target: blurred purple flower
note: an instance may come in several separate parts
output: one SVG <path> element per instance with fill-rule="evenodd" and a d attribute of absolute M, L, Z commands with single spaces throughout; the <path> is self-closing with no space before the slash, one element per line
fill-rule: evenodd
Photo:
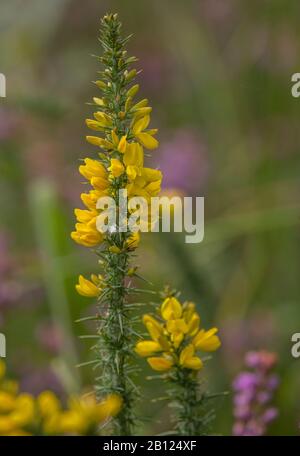
<path fill-rule="evenodd" d="M 60 352 L 64 344 L 64 337 L 63 333 L 61 329 L 57 324 L 49 322 L 42 322 L 37 326 L 36 331 L 36 336 L 37 340 L 41 346 L 43 348 L 51 354 L 56 355 Z"/>
<path fill-rule="evenodd" d="M 64 389 L 61 383 L 56 375 L 50 367 L 41 368 L 37 369 L 32 367 L 26 369 L 22 374 L 22 378 L 20 383 L 20 387 L 21 391 L 36 395 L 40 394 L 43 390 L 50 390 L 59 395 L 63 395 Z"/>
<path fill-rule="evenodd" d="M 13 135 L 19 123 L 19 121 L 13 113 L 2 107 L 0 109 L 0 141 L 4 141 L 11 138 Z"/>
<path fill-rule="evenodd" d="M 275 420 L 278 415 L 278 409 L 270 406 L 275 391 L 279 384 L 279 379 L 277 375 L 270 372 L 275 366 L 277 362 L 277 354 L 265 351 L 251 351 L 246 354 L 245 359 L 245 364 L 252 371 L 244 371 L 238 374 L 234 380 L 232 386 L 235 394 L 233 401 L 234 405 L 233 412 L 235 420 L 233 427 L 233 435 L 238 436 L 260 436 L 265 434 L 270 423 Z"/>
<path fill-rule="evenodd" d="M 40 287 L 34 283 L 29 285 L 27 280 L 26 286 L 18 276 L 20 267 L 10 253 L 9 242 L 8 236 L 4 233 L 0 231 L 0 324 L 3 322 L 4 314 L 8 311 L 20 306 L 29 305 L 38 302 L 42 295 Z"/>
<path fill-rule="evenodd" d="M 165 143 L 161 142 L 160 150 L 159 167 L 163 173 L 163 189 L 178 189 L 190 194 L 197 192 L 204 187 L 208 174 L 208 165 L 206 147 L 201 139 L 194 132 L 187 130 L 181 130 L 176 132 L 171 140 Z"/>

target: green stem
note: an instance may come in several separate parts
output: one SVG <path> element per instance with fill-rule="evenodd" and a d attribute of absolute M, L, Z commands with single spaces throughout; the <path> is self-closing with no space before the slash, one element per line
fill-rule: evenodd
<path fill-rule="evenodd" d="M 177 431 L 179 435 L 188 436 L 192 436 L 199 435 L 199 429 L 200 425 L 199 414 L 198 386 L 197 381 L 195 376 L 196 374 L 185 369 L 178 368 L 175 377 L 173 381 L 176 386 L 175 398 L 177 411 L 176 422 Z"/>

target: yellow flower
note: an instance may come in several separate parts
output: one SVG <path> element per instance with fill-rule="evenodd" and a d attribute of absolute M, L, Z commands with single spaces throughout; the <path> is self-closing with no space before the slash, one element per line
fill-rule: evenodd
<path fill-rule="evenodd" d="M 15 396 L 9 393 L 4 391 L 0 391 L 0 412 L 1 414 L 4 413 L 6 414 L 10 412 L 14 409 L 15 405 Z"/>
<path fill-rule="evenodd" d="M 98 212 L 95 210 L 87 210 L 75 209 L 74 212 L 78 222 L 83 223 L 95 223 L 96 221 L 96 217 L 98 216 Z"/>
<path fill-rule="evenodd" d="M 166 320 L 176 319 L 180 319 L 180 318 L 182 314 L 182 307 L 179 301 L 174 297 L 167 297 L 164 301 L 161 307 L 161 311 L 162 317 Z"/>
<path fill-rule="evenodd" d="M 200 323 L 200 318 L 199 316 L 195 311 L 191 316 L 187 323 L 187 332 L 190 336 L 194 336 L 198 332 Z"/>
<path fill-rule="evenodd" d="M 171 320 L 168 320 L 167 323 L 167 329 L 169 333 L 183 333 L 183 334 L 187 333 L 188 329 L 188 327 L 184 320 L 182 319 L 175 319 Z"/>
<path fill-rule="evenodd" d="M 98 297 L 101 292 L 99 285 L 101 282 L 101 277 L 94 275 L 91 276 L 91 281 L 87 279 L 85 279 L 81 274 L 79 277 L 79 284 L 76 285 L 76 289 L 79 294 L 86 297 Z"/>
<path fill-rule="evenodd" d="M 111 159 L 111 164 L 109 168 L 108 169 L 111 173 L 112 176 L 117 178 L 123 174 L 125 170 L 124 165 L 117 159 Z"/>
<path fill-rule="evenodd" d="M 118 395 L 112 394 L 107 397 L 107 398 L 98 404 L 94 396 L 74 397 L 69 400 L 69 408 L 60 415 L 59 420 L 59 426 L 61 433 L 68 434 L 74 434 L 83 435 L 87 434 L 90 429 L 90 432 L 95 431 L 97 426 L 109 418 L 116 415 L 120 411 L 122 404 L 122 400 Z"/>
<path fill-rule="evenodd" d="M 145 131 L 148 126 L 150 122 L 150 117 L 149 115 L 145 115 L 144 117 L 136 119 L 133 124 L 132 129 L 133 134 L 144 147 L 151 150 L 154 149 L 158 147 L 158 142 L 153 136 L 156 132 L 156 130 L 151 130 Z"/>
<path fill-rule="evenodd" d="M 190 344 L 187 346 L 181 351 L 179 361 L 180 365 L 181 365 L 186 368 L 194 370 L 198 370 L 202 368 L 203 366 L 201 359 L 196 356 L 194 356 L 195 350 L 194 345 Z"/>
<path fill-rule="evenodd" d="M 146 313 L 143 317 L 143 322 L 147 329 L 151 337 L 154 341 L 158 341 L 160 337 L 164 334 L 163 330 L 163 326 L 155 319 L 151 316 L 147 314 Z"/>
<path fill-rule="evenodd" d="M 97 231 L 96 228 L 93 228 L 86 224 L 82 223 L 78 223 L 75 225 L 76 231 L 71 232 L 71 238 L 77 243 L 87 247 L 91 247 L 95 246 L 99 244 L 103 241 L 103 234 Z"/>
<path fill-rule="evenodd" d="M 221 343 L 219 337 L 215 335 L 217 333 L 218 329 L 217 328 L 213 328 L 207 331 L 203 329 L 194 337 L 193 341 L 193 345 L 194 345 L 196 349 L 201 350 L 207 352 L 211 352 L 215 351 L 220 347 Z"/>
<path fill-rule="evenodd" d="M 122 153 L 125 153 L 127 148 L 128 143 L 127 142 L 127 135 L 124 135 L 120 140 L 118 146 L 118 151 Z"/>
<path fill-rule="evenodd" d="M 41 393 L 40 393 L 38 397 L 37 398 L 37 404 L 39 408 L 39 411 L 43 417 L 47 417 L 53 415 L 57 413 L 61 410 L 61 406 L 60 402 L 55 394 L 51 391 L 45 391 Z"/>
<path fill-rule="evenodd" d="M 163 371 L 167 371 L 171 369 L 174 363 L 173 360 L 162 357 L 151 357 L 147 359 L 147 361 L 153 370 L 162 372 Z"/>
<path fill-rule="evenodd" d="M 33 423 L 35 419 L 35 404 L 34 397 L 26 393 L 21 393 L 16 399 L 15 407 L 14 411 L 10 415 L 10 419 L 12 420 L 16 427 L 21 428 L 29 425 Z"/>
<path fill-rule="evenodd" d="M 112 125 L 112 121 L 110 117 L 105 113 L 100 111 L 98 111 L 94 113 L 94 116 L 97 121 L 98 122 L 104 127 L 108 127 Z"/>
<path fill-rule="evenodd" d="M 105 168 L 100 161 L 91 159 L 89 158 L 85 158 L 84 161 L 84 165 L 79 166 L 79 171 L 86 179 L 90 181 L 92 178 L 97 177 L 101 178 L 105 180 L 107 176 L 107 172 Z M 106 186 L 108 186 L 108 181 L 106 181 Z"/>
<path fill-rule="evenodd" d="M 139 232 L 135 232 L 131 234 L 131 235 L 127 240 L 125 244 L 126 249 L 129 250 L 133 250 L 137 248 L 139 244 L 140 240 L 140 234 Z"/>
<path fill-rule="evenodd" d="M 141 341 L 136 344 L 135 350 L 138 355 L 142 357 L 146 357 L 151 356 L 155 353 L 159 351 L 163 351 L 161 346 L 158 342 L 152 341 Z"/>
<path fill-rule="evenodd" d="M 127 175 L 130 180 L 134 180 L 136 177 L 141 175 L 144 159 L 143 149 L 141 145 L 134 142 L 127 145 L 126 151 L 124 154 L 124 163 L 126 167 L 126 171 Z"/>

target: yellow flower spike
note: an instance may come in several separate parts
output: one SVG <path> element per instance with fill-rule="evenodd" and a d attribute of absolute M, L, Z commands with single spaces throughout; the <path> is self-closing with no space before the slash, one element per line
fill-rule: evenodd
<path fill-rule="evenodd" d="M 79 277 L 79 282 L 76 286 L 76 289 L 79 294 L 85 297 L 98 297 L 101 292 L 101 290 L 91 281 L 90 280 L 86 279 L 81 275 Z"/>
<path fill-rule="evenodd" d="M 123 164 L 117 159 L 111 159 L 111 164 L 109 168 L 108 169 L 113 177 L 117 177 L 116 178 L 120 176 L 124 173 L 125 169 Z"/>
<path fill-rule="evenodd" d="M 127 135 L 124 135 L 120 140 L 118 146 L 118 151 L 122 153 L 125 153 L 126 152 L 127 144 Z"/>
<path fill-rule="evenodd" d="M 91 129 L 91 130 L 98 131 L 104 131 L 104 128 L 102 124 L 97 121 L 96 121 L 92 119 L 86 119 L 86 123 L 87 127 Z"/>
<path fill-rule="evenodd" d="M 162 347 L 161 346 L 158 342 L 152 341 L 141 341 L 136 344 L 135 351 L 138 355 L 142 357 L 146 357 L 151 356 L 157 352 L 162 351 Z"/>
<path fill-rule="evenodd" d="M 197 333 L 192 342 L 195 347 L 197 350 L 201 350 L 205 352 L 212 352 L 217 350 L 221 345 L 221 343 L 219 337 L 215 334 L 219 331 L 218 330 L 217 328 L 211 328 L 210 330 L 206 331 L 203 329 Z"/>
<path fill-rule="evenodd" d="M 203 364 L 200 358 L 194 356 L 195 349 L 193 345 L 191 343 L 187 346 L 181 351 L 179 359 L 179 364 L 184 367 L 187 368 L 194 370 L 198 370 L 202 368 Z"/>
<path fill-rule="evenodd" d="M 165 357 L 151 357 L 147 359 L 147 361 L 153 370 L 161 372 L 170 370 L 174 364 L 173 360 L 164 358 Z"/>
<path fill-rule="evenodd" d="M 161 312 L 162 316 L 165 320 L 178 319 L 181 317 L 182 313 L 182 307 L 179 301 L 174 297 L 167 297 L 164 301 L 161 307 Z"/>

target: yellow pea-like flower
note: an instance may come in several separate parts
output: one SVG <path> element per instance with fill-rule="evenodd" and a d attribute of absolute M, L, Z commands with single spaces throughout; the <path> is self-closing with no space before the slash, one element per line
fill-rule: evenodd
<path fill-rule="evenodd" d="M 147 329 L 152 339 L 156 341 L 164 334 L 163 330 L 163 326 L 154 318 L 151 316 L 147 314 L 146 313 L 143 317 L 143 322 Z"/>
<path fill-rule="evenodd" d="M 112 125 L 112 121 L 110 117 L 106 114 L 100 111 L 98 111 L 94 113 L 94 116 L 97 121 L 98 122 L 104 127 L 109 127 Z"/>
<path fill-rule="evenodd" d="M 164 301 L 161 307 L 161 312 L 162 316 L 165 320 L 178 319 L 181 317 L 182 313 L 182 307 L 179 301 L 174 297 L 167 297 Z"/>
<path fill-rule="evenodd" d="M 86 179 L 90 181 L 91 179 L 96 177 L 100 177 L 104 179 L 107 177 L 107 172 L 105 168 L 100 161 L 91 159 L 89 158 L 85 158 L 84 161 L 84 165 L 79 166 L 79 171 Z"/>
<path fill-rule="evenodd" d="M 127 148 L 128 143 L 127 142 L 127 135 L 124 135 L 120 140 L 118 146 L 118 151 L 122 153 L 125 153 Z"/>
<path fill-rule="evenodd" d="M 86 297 L 98 297 L 101 291 L 101 289 L 96 285 L 98 285 L 95 281 L 95 276 L 92 276 L 92 281 L 85 279 L 81 274 L 79 277 L 79 282 L 76 286 L 76 289 L 79 294 Z"/>
<path fill-rule="evenodd" d="M 144 147 L 150 150 L 153 150 L 157 148 L 159 144 L 158 142 L 153 136 L 146 132 L 141 132 L 143 133 L 138 133 L 136 136 L 137 138 Z"/>
<path fill-rule="evenodd" d="M 135 120 L 132 129 L 133 133 L 135 136 L 140 133 L 147 128 L 150 122 L 150 117 L 149 115 L 145 115 L 144 117 Z"/>
<path fill-rule="evenodd" d="M 196 356 L 194 356 L 195 350 L 194 345 L 190 344 L 184 348 L 180 353 L 179 362 L 183 367 L 194 370 L 198 370 L 202 368 L 203 364 L 200 358 Z"/>
<path fill-rule="evenodd" d="M 187 324 L 187 333 L 191 336 L 192 336 L 196 335 L 199 330 L 200 320 L 200 319 L 199 315 L 195 312 L 194 312 L 189 320 Z"/>
<path fill-rule="evenodd" d="M 111 163 L 110 167 L 108 169 L 113 177 L 117 177 L 116 178 L 122 175 L 123 174 L 125 170 L 124 166 L 120 161 L 120 160 L 112 158 L 110 163 Z"/>
<path fill-rule="evenodd" d="M 55 394 L 51 391 L 42 391 L 37 398 L 37 403 L 39 410 L 39 411 L 43 417 L 50 417 L 57 413 L 61 410 L 61 405 L 59 400 Z"/>
<path fill-rule="evenodd" d="M 162 357 L 151 357 L 147 359 L 147 361 L 152 369 L 160 372 L 167 371 L 171 369 L 174 363 L 173 360 Z"/>
<path fill-rule="evenodd" d="M 161 346 L 158 342 L 152 341 L 141 341 L 136 344 L 135 350 L 138 355 L 142 357 L 146 357 L 151 356 L 157 352 L 162 351 L 162 347 Z"/>
<path fill-rule="evenodd" d="M 132 86 L 127 92 L 127 97 L 131 97 L 132 98 L 136 95 L 139 90 L 139 84 L 136 84 Z"/>
<path fill-rule="evenodd" d="M 193 345 L 194 345 L 196 349 L 201 350 L 207 352 L 212 352 L 217 350 L 221 345 L 220 339 L 219 338 L 216 334 L 218 330 L 217 328 L 213 328 L 207 331 L 203 329 L 197 333 L 193 340 Z"/>
<path fill-rule="evenodd" d="M 103 99 L 102 98 L 94 97 L 93 98 L 94 103 L 98 105 L 99 106 L 100 106 L 104 107 L 105 105 L 105 103 Z"/>
<path fill-rule="evenodd" d="M 183 333 L 183 334 L 187 333 L 188 329 L 188 327 L 186 323 L 183 319 L 173 319 L 167 321 L 167 328 L 168 332 L 173 333 Z"/>
<path fill-rule="evenodd" d="M 91 119 L 86 119 L 86 124 L 91 130 L 98 131 L 104 131 L 104 127 L 103 127 L 102 123 L 99 122 L 95 120 Z"/>

